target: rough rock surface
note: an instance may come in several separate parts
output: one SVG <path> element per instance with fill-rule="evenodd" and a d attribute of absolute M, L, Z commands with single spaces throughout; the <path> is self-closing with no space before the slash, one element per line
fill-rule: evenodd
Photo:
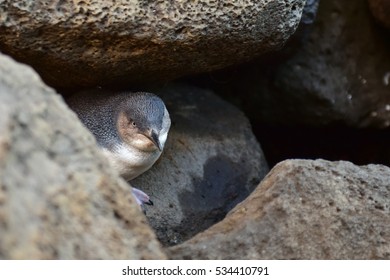
<path fill-rule="evenodd" d="M 315 20 L 317 13 L 320 0 L 307 0 L 302 13 L 301 23 L 306 24 L 312 24 Z"/>
<path fill-rule="evenodd" d="M 312 161 L 302 160 L 287 160 L 274 167 L 260 185 L 248 198 L 233 209 L 224 220 L 190 240 L 180 245 L 170 248 L 170 257 L 174 259 L 390 259 L 390 168 L 380 165 L 370 165 L 359 167 L 347 162 L 332 162 L 321 160 Z"/>
<path fill-rule="evenodd" d="M 160 161 L 148 171 L 132 182 L 137 187 L 149 194 L 154 203 L 154 207 L 147 207 L 146 214 L 159 239 L 166 245 L 173 245 L 189 238 L 219 221 L 238 203 L 249 195 L 269 170 L 262 151 L 251 130 L 249 122 L 241 112 L 231 105 L 217 97 L 210 91 L 183 85 L 170 85 L 163 89 L 150 91 L 159 94 L 166 104 L 171 116 L 172 124 L 165 149 Z"/>
<path fill-rule="evenodd" d="M 365 0 L 348 1 L 329 0 L 320 2 L 317 17 L 307 38 L 302 47 L 294 49 L 299 51 L 294 55 L 284 53 L 275 58 L 267 57 L 262 61 L 247 65 L 226 73 L 220 73 L 214 77 L 220 82 L 220 92 L 229 92 L 234 97 L 239 91 L 243 109 L 251 119 L 268 123 L 288 124 L 301 125 L 345 124 L 356 127 L 377 127 L 381 128 L 390 127 L 390 37 L 374 22 Z"/>
<path fill-rule="evenodd" d="M 92 135 L 87 132 L 78 121 L 76 116 L 68 110 L 62 100 L 54 91 L 43 84 L 38 76 L 29 67 L 16 63 L 8 57 L 0 54 L 0 246 L 0 259 L 164 259 L 165 255 L 141 212 L 133 201 L 129 186 L 112 171 L 98 150 Z"/>
<path fill-rule="evenodd" d="M 380 22 L 386 27 L 390 29 L 390 0 L 368 0 L 371 11 L 375 18 Z"/>
<path fill-rule="evenodd" d="M 250 59 L 262 53 L 280 48 L 295 30 L 299 22 L 305 0 L 218 1 L 212 0 L 159 1 L 127 0 L 106 1 L 18 0 L 3 0 L 0 9 L 0 50 L 11 55 L 18 60 L 33 66 L 48 84 L 59 87 L 92 86 L 106 84 L 113 84 L 173 78 L 187 74 L 212 70 Z"/>
<path fill-rule="evenodd" d="M 318 17 L 308 41 L 300 52 L 278 70 L 275 79 L 275 87 L 281 91 L 282 96 L 291 96 L 286 100 L 285 109 L 294 106 L 301 120 L 310 123 L 318 123 L 341 122 L 349 125 L 360 126 L 390 127 L 390 86 L 389 82 L 390 68 L 390 40 L 386 40 L 386 36 L 377 29 L 369 14 L 366 1 L 360 0 L 350 2 L 346 1 L 329 0 L 331 1 L 320 1 Z"/>

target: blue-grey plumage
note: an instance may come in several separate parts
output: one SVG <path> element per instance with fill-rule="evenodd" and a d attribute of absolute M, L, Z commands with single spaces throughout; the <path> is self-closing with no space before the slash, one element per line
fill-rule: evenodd
<path fill-rule="evenodd" d="M 171 123 L 169 114 L 162 100 L 157 96 L 153 94 L 144 92 L 122 92 L 116 93 L 97 90 L 91 90 L 78 93 L 74 95 L 68 100 L 68 104 L 77 114 L 80 119 L 88 129 L 92 132 L 104 154 L 119 174 L 127 180 L 131 180 L 138 176 L 150 168 L 160 156 L 166 142 Z M 135 190 L 133 193 L 140 204 L 148 202 L 149 197 L 140 190 Z"/>

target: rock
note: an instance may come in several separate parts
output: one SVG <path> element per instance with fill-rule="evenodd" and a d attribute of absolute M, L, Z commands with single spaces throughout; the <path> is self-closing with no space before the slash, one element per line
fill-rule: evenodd
<path fill-rule="evenodd" d="M 306 24 L 312 24 L 315 20 L 317 14 L 319 3 L 320 0 L 307 0 L 302 13 L 301 23 Z"/>
<path fill-rule="evenodd" d="M 166 258 L 153 232 L 146 224 L 146 220 L 133 200 L 129 186 L 113 172 L 106 161 L 98 150 L 92 135 L 86 131 L 76 117 L 66 106 L 61 98 L 51 89 L 44 85 L 36 73 L 26 66 L 16 63 L 7 56 L 0 55 L 0 237 L 0 259 L 162 259 Z"/>
<path fill-rule="evenodd" d="M 0 50 L 11 55 L 17 59 L 33 66 L 48 84 L 59 87 L 94 86 L 108 84 L 124 84 L 174 78 L 188 74 L 216 69 L 251 59 L 263 53 L 280 48 L 295 30 L 299 22 L 305 0 L 217 1 L 213 0 L 195 1 L 190 0 L 182 1 L 127 1 L 123 0 L 111 1 L 54 1 L 4 0 L 0 8 Z"/>
<path fill-rule="evenodd" d="M 375 28 L 368 11 L 366 1 L 360 0 L 351 2 L 332 0 L 320 2 L 318 19 L 308 40 L 300 52 L 277 70 L 274 84 L 280 92 L 276 97 L 283 96 L 275 103 L 281 103 L 286 112 L 282 112 L 284 116 L 294 114 L 300 123 L 318 124 L 339 123 L 359 127 L 378 127 L 382 128 L 390 126 L 390 87 L 384 79 L 390 72 L 390 42 L 384 39 L 384 34 Z"/>
<path fill-rule="evenodd" d="M 214 95 L 211 91 L 179 84 L 173 84 L 159 90 L 154 89 L 148 90 L 161 96 L 165 103 L 171 116 L 172 124 L 164 151 L 160 161 L 144 174 L 132 181 L 133 185 L 148 193 L 154 203 L 154 207 L 147 207 L 146 214 L 160 241 L 166 245 L 175 245 L 189 238 L 219 221 L 239 202 L 248 196 L 269 170 L 262 151 L 253 134 L 249 123 L 245 116 L 233 106 Z"/>
<path fill-rule="evenodd" d="M 170 258 L 175 259 L 390 259 L 390 168 L 380 165 L 370 165 L 359 167 L 347 162 L 332 162 L 321 160 L 287 160 L 275 166 L 254 192 L 244 201 L 235 207 L 224 220 L 186 242 L 180 245 L 170 248 Z"/>
<path fill-rule="evenodd" d="M 283 53 L 273 57 L 265 57 L 260 61 L 214 75 L 218 82 L 218 93 L 230 95 L 236 100 L 238 91 L 242 107 L 251 120 L 270 124 L 322 126 L 335 124 L 356 127 L 384 128 L 390 126 L 390 42 L 384 31 L 379 29 L 370 15 L 365 0 L 347 1 L 328 0 L 320 2 L 316 21 L 311 27 L 310 33 L 307 39 L 294 55 Z"/>
<path fill-rule="evenodd" d="M 368 0 L 371 11 L 375 18 L 382 24 L 386 27 L 390 29 L 390 0 Z"/>

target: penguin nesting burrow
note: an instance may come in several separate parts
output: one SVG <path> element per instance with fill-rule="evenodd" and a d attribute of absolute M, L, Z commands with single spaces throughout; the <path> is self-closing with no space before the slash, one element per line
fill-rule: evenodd
<path fill-rule="evenodd" d="M 82 122 L 94 135 L 100 148 L 111 164 L 125 180 L 132 180 L 150 168 L 160 156 L 166 142 L 171 122 L 168 112 L 162 100 L 154 94 L 143 92 L 135 92 L 137 93 L 125 92 L 115 93 L 96 90 L 91 90 L 78 93 L 72 96 L 68 101 L 69 107 L 74 110 Z M 140 205 L 144 204 L 153 204 L 148 195 L 138 189 L 133 188 L 133 193 L 137 201 Z"/>

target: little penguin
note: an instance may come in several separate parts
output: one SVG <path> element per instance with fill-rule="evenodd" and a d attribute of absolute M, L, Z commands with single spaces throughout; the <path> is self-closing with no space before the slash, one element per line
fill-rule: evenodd
<path fill-rule="evenodd" d="M 149 169 L 157 160 L 160 156 L 166 142 L 171 123 L 169 114 L 163 101 L 157 96 L 151 93 L 145 92 L 109 92 L 101 90 L 90 90 L 81 92 L 75 94 L 67 100 L 68 105 L 78 116 L 82 122 L 94 135 L 101 150 L 111 164 L 125 180 L 132 180 Z M 133 193 L 139 205 L 146 204 L 153 205 L 148 195 L 138 189 L 133 188 Z"/>

